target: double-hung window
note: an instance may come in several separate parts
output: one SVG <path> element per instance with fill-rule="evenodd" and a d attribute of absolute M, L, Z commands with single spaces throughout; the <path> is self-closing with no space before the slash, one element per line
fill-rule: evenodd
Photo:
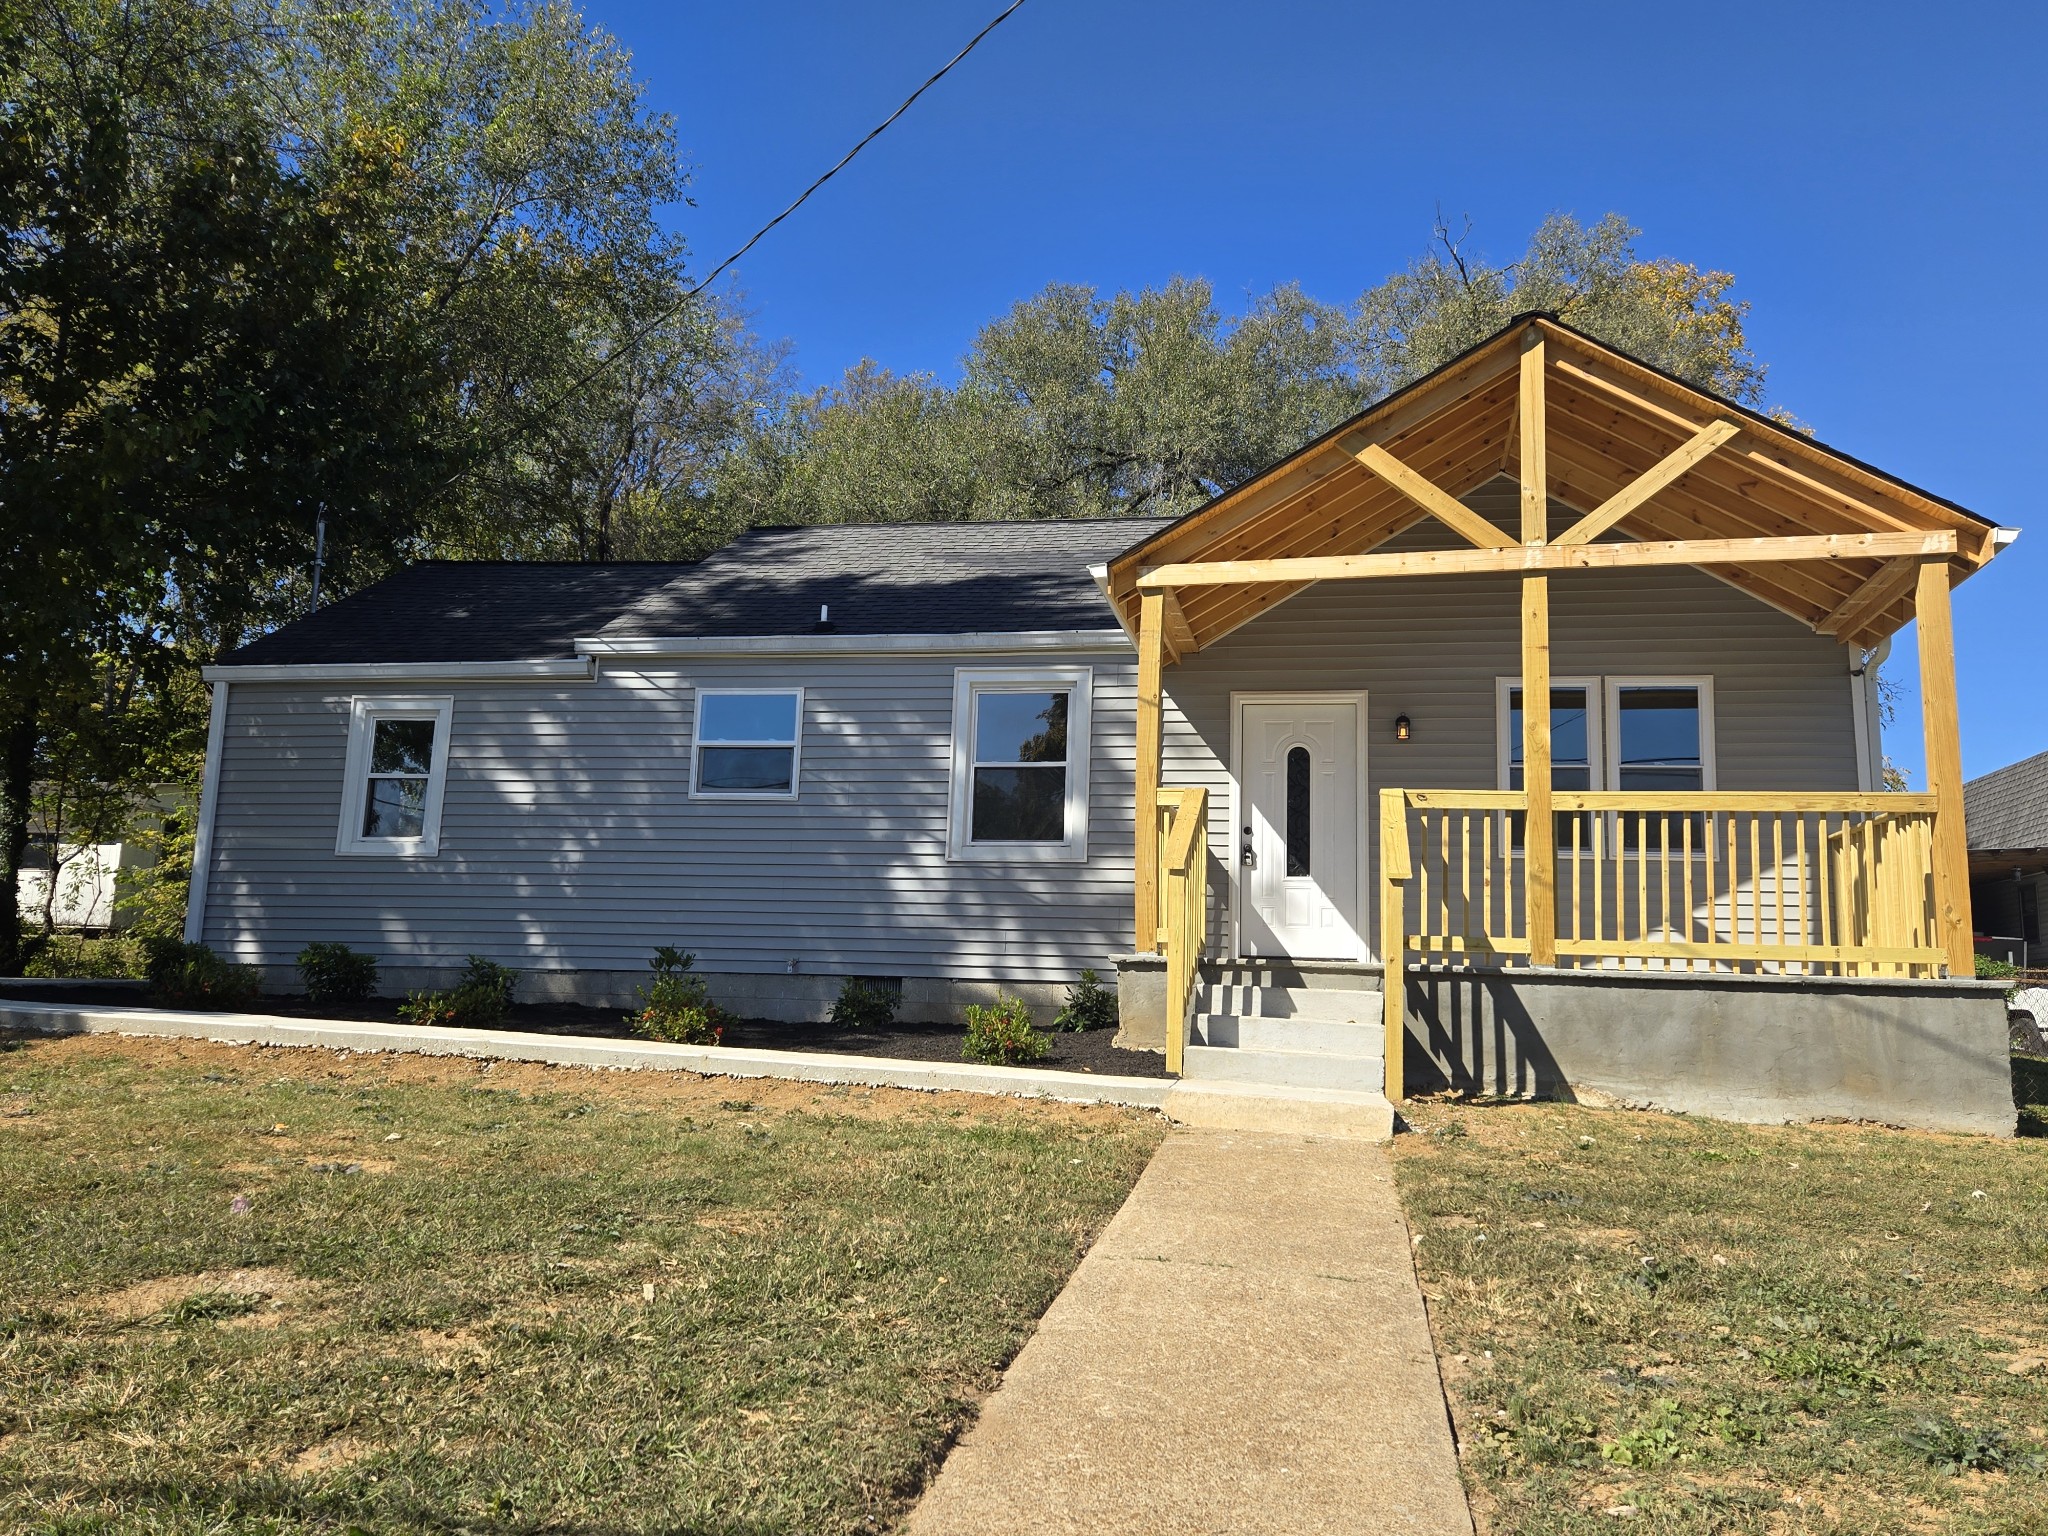
<path fill-rule="evenodd" d="M 698 798 L 793 799 L 797 798 L 803 700 L 802 688 L 776 689 L 701 688 L 697 689 L 691 791 Z"/>
<path fill-rule="evenodd" d="M 1552 788 L 1556 791 L 1609 789 L 1649 795 L 1695 792 L 1714 788 L 1712 678 L 1694 677 L 1555 678 L 1551 692 Z M 1499 783 L 1506 790 L 1523 789 L 1523 691 L 1517 678 L 1498 679 Z M 1676 813 L 1639 820 L 1633 813 L 1609 817 L 1609 846 L 1637 847 L 1639 827 L 1647 830 L 1652 846 L 1681 847 L 1685 814 Z M 1558 812 L 1556 845 L 1560 853 L 1593 848 L 1591 817 L 1580 813 Z M 1522 817 L 1509 814 L 1511 845 L 1523 846 Z M 1704 822 L 1694 815 L 1694 848 L 1704 847 Z"/>
<path fill-rule="evenodd" d="M 357 855 L 434 856 L 438 849 L 452 707 L 452 698 L 358 697 L 352 700 L 337 853 Z"/>
<path fill-rule="evenodd" d="M 1086 860 L 1087 778 L 1092 673 L 1086 668 L 991 669 L 961 669 L 956 675 L 949 851 L 954 858 L 969 860 Z"/>
<path fill-rule="evenodd" d="M 1553 679 L 1550 695 L 1551 781 L 1552 790 L 1581 791 L 1596 788 L 1596 766 L 1600 760 L 1600 692 L 1597 678 Z M 1518 791 L 1524 788 L 1524 696 L 1518 679 L 1499 679 L 1500 787 Z M 1582 843 L 1588 834 L 1580 814 L 1560 811 L 1557 815 L 1556 845 L 1563 851 L 1572 848 L 1575 826 Z M 1508 813 L 1510 844 L 1519 849 L 1525 840 L 1524 817 L 1519 813 Z"/>
<path fill-rule="evenodd" d="M 1610 720 L 1609 781 L 1616 790 L 1649 794 L 1688 793 L 1714 788 L 1711 749 L 1712 726 L 1710 678 L 1610 678 L 1606 680 L 1607 712 Z M 1675 814 L 1647 818 L 1625 814 L 1617 817 L 1620 846 L 1633 850 L 1645 839 L 1653 849 L 1675 852 L 1705 846 L 1706 826 L 1704 816 Z M 1691 839 L 1688 845 L 1685 822 L 1691 821 Z"/>

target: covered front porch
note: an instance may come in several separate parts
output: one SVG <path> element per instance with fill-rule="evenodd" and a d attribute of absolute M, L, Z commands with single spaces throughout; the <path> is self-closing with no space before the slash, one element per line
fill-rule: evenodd
<path fill-rule="evenodd" d="M 1983 520 L 1647 367 L 1546 317 L 1531 317 L 1126 554 L 1102 578 L 1137 646 L 1135 948 L 1161 957 L 1168 1066 L 1182 1072 L 1204 961 L 1284 960 L 1351 924 L 1352 939 L 1304 956 L 1380 970 L 1386 1098 L 1403 1098 L 1420 980 L 1451 970 L 1511 977 L 1577 971 L 1716 985 L 1727 979 L 1925 983 L 1973 975 L 1949 590 L 2010 538 Z M 1907 622 L 1917 622 L 1928 785 L 1922 794 L 1883 792 L 1859 692 L 1855 769 L 1821 772 L 1785 753 L 1781 790 L 1754 747 L 1741 789 L 1719 787 L 1711 745 L 1715 678 L 1631 676 L 1625 626 L 1600 677 L 1553 669 L 1553 584 L 1681 568 L 1704 571 L 1838 653 L 1844 700 L 1872 650 Z M 1338 589 L 1352 618 L 1370 623 L 1381 593 L 1439 590 L 1462 603 L 1487 580 L 1514 588 L 1519 646 L 1498 665 L 1499 761 L 1473 741 L 1430 783 L 1402 770 L 1410 716 L 1368 712 L 1365 690 L 1314 686 L 1276 666 L 1231 700 L 1228 783 L 1174 783 L 1163 748 L 1175 671 L 1310 588 Z M 1356 809 L 1330 833 L 1316 784 L 1355 784 Z M 1494 517 L 1481 488 L 1506 476 L 1517 493 Z M 1769 657 L 1748 656 L 1749 677 L 1769 687 Z M 1325 904 L 1288 907 L 1297 887 Z"/>

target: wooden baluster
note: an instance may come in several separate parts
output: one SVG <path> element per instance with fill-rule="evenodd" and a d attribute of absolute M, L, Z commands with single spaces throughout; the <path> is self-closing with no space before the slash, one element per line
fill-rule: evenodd
<path fill-rule="evenodd" d="M 1683 940 L 1689 944 L 1694 939 L 1694 892 L 1692 859 L 1693 847 L 1693 818 L 1689 813 L 1681 821 L 1682 862 L 1681 878 L 1684 919 Z M 1689 957 L 1685 963 L 1685 969 L 1690 971 L 1696 968 L 1695 962 Z"/>
<path fill-rule="evenodd" d="M 1481 821 L 1482 851 L 1481 860 L 1482 914 L 1482 929 L 1488 940 L 1490 949 L 1495 931 L 1493 918 L 1492 835 L 1495 823 L 1495 816 L 1488 812 Z"/>
<path fill-rule="evenodd" d="M 1592 937 L 1595 942 L 1605 942 L 1609 937 L 1605 928 L 1604 900 L 1606 855 L 1604 848 L 1608 818 L 1605 814 L 1595 814 L 1591 819 L 1593 838 L 1592 869 Z M 1578 963 L 1584 964 L 1583 957 Z"/>
<path fill-rule="evenodd" d="M 1585 816 L 1575 813 L 1572 818 L 1571 857 L 1571 934 L 1575 942 L 1583 938 L 1583 849 Z"/>
<path fill-rule="evenodd" d="M 1774 917 L 1775 921 L 1775 943 L 1782 948 L 1787 944 L 1785 929 L 1783 819 L 1775 814 L 1770 818 Z M 1781 961 L 1780 972 L 1784 968 Z"/>
<path fill-rule="evenodd" d="M 1646 816 L 1640 811 L 1635 815 L 1636 831 L 1636 910 L 1634 924 L 1636 941 L 1646 940 L 1648 936 L 1647 897 L 1647 873 L 1648 849 Z"/>
<path fill-rule="evenodd" d="M 1439 872 L 1439 917 L 1437 927 L 1445 942 L 1446 950 L 1450 949 L 1452 898 L 1450 887 L 1450 854 L 1451 846 L 1450 823 L 1454 812 L 1448 808 L 1439 812 L 1437 819 Z"/>
<path fill-rule="evenodd" d="M 1830 817 L 1824 813 L 1817 818 L 1815 864 L 1818 887 L 1817 913 L 1819 922 L 1820 942 L 1823 947 L 1832 947 L 1835 942 L 1836 925 L 1833 910 L 1833 873 L 1832 869 L 1834 841 L 1830 829 Z M 1844 974 L 1844 967 L 1838 963 L 1832 967 L 1833 974 Z"/>
<path fill-rule="evenodd" d="M 1474 812 L 1467 810 L 1460 814 L 1460 894 L 1461 930 L 1466 942 L 1468 954 L 1476 949 L 1471 897 L 1473 889 L 1472 866 L 1472 823 Z"/>

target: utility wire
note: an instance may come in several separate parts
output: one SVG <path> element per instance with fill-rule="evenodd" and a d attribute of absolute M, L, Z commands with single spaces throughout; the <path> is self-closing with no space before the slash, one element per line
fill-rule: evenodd
<path fill-rule="evenodd" d="M 619 363 L 680 312 L 782 222 L 789 217 L 908 111 L 911 106 L 966 58 L 991 33 L 1023 5 L 1024 0 L 1014 0 L 975 34 L 956 54 L 911 93 L 892 112 L 786 206 L 702 278 L 686 288 L 674 304 L 635 330 L 616 348 L 546 402 L 525 413 L 520 428 L 553 411 Z M 439 497 L 496 454 L 495 448 L 455 474 L 433 494 Z M 509 446 L 509 439 L 496 447 Z"/>

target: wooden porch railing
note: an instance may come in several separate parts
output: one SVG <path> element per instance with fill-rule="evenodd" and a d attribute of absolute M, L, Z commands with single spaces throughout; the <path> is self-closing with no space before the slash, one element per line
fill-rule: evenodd
<path fill-rule="evenodd" d="M 1159 789 L 1160 849 L 1157 948 L 1166 955 L 1166 1038 L 1168 1071 L 1175 1075 L 1181 1074 L 1190 1018 L 1198 987 L 1199 961 L 1206 943 L 1208 858 L 1206 789 Z"/>
<path fill-rule="evenodd" d="M 1936 796 L 1901 794 L 1552 792 L 1556 845 L 1552 950 L 1561 967 L 1675 971 L 1929 977 L 1945 974 L 1948 964 L 1934 890 Z M 1385 960 L 1388 1097 L 1401 1097 L 1402 969 L 1411 955 L 1436 964 L 1517 966 L 1531 963 L 1527 870 L 1521 846 L 1526 797 L 1522 792 L 1385 790 L 1381 793 L 1381 952 Z"/>

